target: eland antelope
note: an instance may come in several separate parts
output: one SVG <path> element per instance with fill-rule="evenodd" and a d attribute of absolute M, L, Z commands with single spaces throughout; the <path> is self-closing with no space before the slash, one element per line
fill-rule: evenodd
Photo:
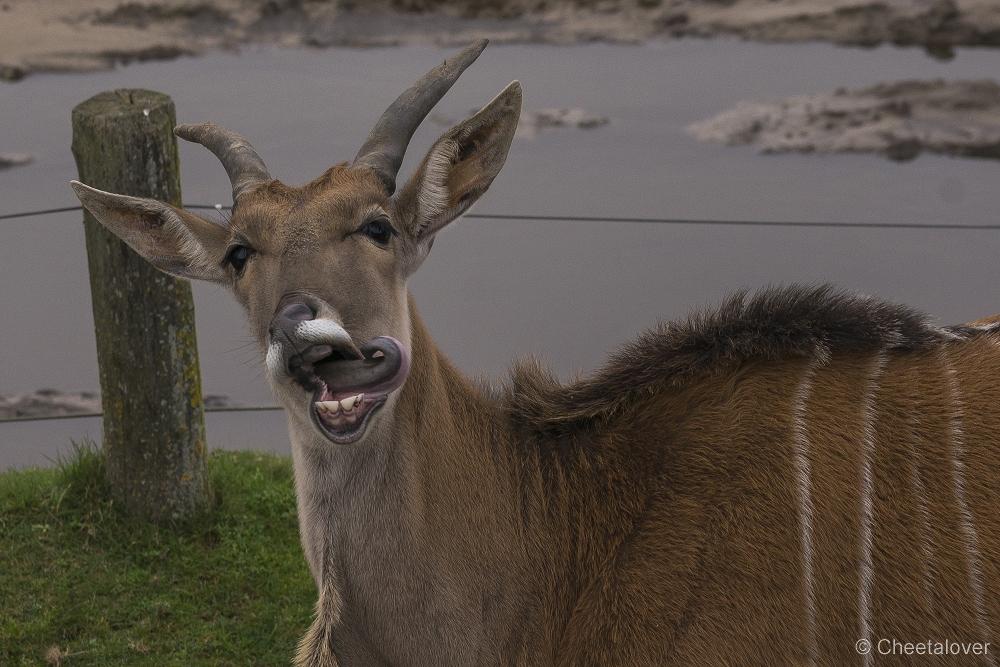
<path fill-rule="evenodd" d="M 1000 319 L 944 328 L 906 308 L 822 287 L 776 288 L 729 298 L 721 307 L 644 333 L 590 377 L 563 384 L 537 363 L 520 363 L 506 382 L 487 388 L 467 379 L 432 342 L 407 290 L 407 280 L 425 259 L 439 230 L 466 211 L 486 190 L 503 165 L 519 118 L 522 90 L 515 80 L 484 108 L 440 137 L 398 194 L 396 175 L 414 129 L 485 46 L 484 39 L 443 62 L 401 95 L 383 115 L 351 164 L 338 164 L 308 185 L 293 188 L 274 179 L 246 139 L 212 123 L 176 127 L 176 135 L 202 144 L 218 156 L 232 181 L 234 208 L 228 223 L 214 223 L 158 201 L 102 192 L 74 181 L 78 198 L 99 220 L 155 266 L 171 275 L 225 284 L 245 308 L 274 392 L 286 411 L 292 448 L 302 544 L 319 592 L 314 622 L 301 642 L 296 662 L 301 666 L 436 665 L 803 665 L 996 664 L 993 632 L 1000 627 Z"/>

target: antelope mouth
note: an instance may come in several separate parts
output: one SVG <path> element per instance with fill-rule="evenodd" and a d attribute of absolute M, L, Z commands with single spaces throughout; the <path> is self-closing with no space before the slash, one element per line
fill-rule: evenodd
<path fill-rule="evenodd" d="M 292 359 L 289 369 L 296 381 L 307 391 L 313 392 L 310 411 L 313 423 L 324 436 L 338 444 L 350 444 L 363 436 L 372 415 L 385 404 L 389 394 L 403 384 L 410 366 L 409 354 L 399 341 L 390 337 L 378 337 L 359 347 L 362 359 L 348 358 L 328 345 L 314 345 Z"/>

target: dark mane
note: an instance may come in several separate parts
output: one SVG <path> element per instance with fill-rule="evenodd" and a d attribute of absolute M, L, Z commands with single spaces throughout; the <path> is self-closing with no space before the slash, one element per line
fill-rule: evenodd
<path fill-rule="evenodd" d="M 962 327 L 941 328 L 933 324 L 927 316 L 909 308 L 866 296 L 841 291 L 829 286 L 788 286 L 762 290 L 751 296 L 746 290 L 729 297 L 718 309 L 693 314 L 684 321 L 663 323 L 622 347 L 603 368 L 591 376 L 564 385 L 537 362 L 521 362 L 513 368 L 505 402 L 508 414 L 528 428 L 548 430 L 614 414 L 623 404 L 636 395 L 675 384 L 694 375 L 724 369 L 749 359 L 776 360 L 799 357 L 828 357 L 833 351 L 919 350 L 967 337 L 973 329 Z"/>

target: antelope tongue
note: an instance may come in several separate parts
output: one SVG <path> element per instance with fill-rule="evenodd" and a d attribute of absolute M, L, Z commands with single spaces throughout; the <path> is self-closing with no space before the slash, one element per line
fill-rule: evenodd
<path fill-rule="evenodd" d="M 315 365 L 314 372 L 327 387 L 319 401 L 339 401 L 364 393 L 363 407 L 370 405 L 369 401 L 373 402 L 384 397 L 403 384 L 410 366 L 410 357 L 404 346 L 396 339 L 389 337 L 377 337 L 360 346 L 364 359 L 342 359 L 319 362 Z"/>

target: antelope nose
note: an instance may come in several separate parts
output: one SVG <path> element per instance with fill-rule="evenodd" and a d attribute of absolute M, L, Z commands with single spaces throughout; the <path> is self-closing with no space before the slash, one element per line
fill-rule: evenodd
<path fill-rule="evenodd" d="M 284 332 L 287 335 L 291 333 L 300 322 L 316 319 L 315 318 L 316 313 L 306 303 L 296 302 L 282 307 L 272 321 L 269 333 L 273 337 L 276 331 Z"/>

